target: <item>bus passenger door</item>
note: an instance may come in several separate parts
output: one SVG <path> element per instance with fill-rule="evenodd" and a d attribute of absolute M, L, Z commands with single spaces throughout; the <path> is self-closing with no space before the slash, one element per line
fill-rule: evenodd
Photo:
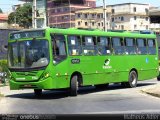
<path fill-rule="evenodd" d="M 69 82 L 67 81 L 68 79 L 66 76 L 68 72 L 68 63 L 67 58 L 66 43 L 65 37 L 64 35 L 56 34 L 51 34 L 52 41 L 53 61 L 54 69 L 52 73 L 54 74 L 55 78 L 54 78 L 56 85 L 57 88 L 65 88 L 69 86 Z"/>

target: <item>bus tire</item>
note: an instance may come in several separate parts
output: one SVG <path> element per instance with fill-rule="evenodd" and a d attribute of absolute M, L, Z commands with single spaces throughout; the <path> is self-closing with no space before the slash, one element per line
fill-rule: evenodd
<path fill-rule="evenodd" d="M 42 89 L 34 89 L 34 94 L 36 97 L 40 97 L 42 94 Z"/>
<path fill-rule="evenodd" d="M 76 79 L 78 79 L 77 75 L 75 75 L 71 78 L 70 85 L 70 96 L 77 96 L 78 86 L 78 80 Z"/>
<path fill-rule="evenodd" d="M 160 81 L 160 76 L 157 76 L 157 80 Z"/>
<path fill-rule="evenodd" d="M 129 74 L 129 78 L 127 84 L 126 82 L 126 87 L 128 87 L 133 88 L 137 86 L 137 78 L 138 80 L 137 73 L 135 71 L 131 71 Z"/>

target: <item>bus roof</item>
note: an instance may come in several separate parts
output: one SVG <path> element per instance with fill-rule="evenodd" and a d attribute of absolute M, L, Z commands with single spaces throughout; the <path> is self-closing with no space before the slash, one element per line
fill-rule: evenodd
<path fill-rule="evenodd" d="M 149 34 L 145 33 L 144 34 L 141 32 L 127 31 L 119 30 L 121 31 L 114 30 L 116 31 L 111 30 L 106 32 L 101 30 L 95 29 L 85 29 L 79 28 L 81 29 L 73 28 L 48 28 L 42 29 L 42 28 L 40 29 L 30 29 L 24 30 L 13 32 L 12 33 L 26 32 L 32 31 L 36 31 L 45 30 L 51 33 L 64 34 L 75 35 L 79 35 L 94 36 L 103 36 L 118 37 L 128 37 L 143 38 L 156 38 L 156 35 L 155 34 L 147 33 Z"/>
<path fill-rule="evenodd" d="M 91 36 L 95 35 L 96 36 L 109 36 L 114 37 L 112 36 L 123 37 L 135 37 L 139 38 L 137 37 L 146 38 L 156 38 L 156 35 L 155 34 L 151 34 L 147 33 L 149 34 L 145 33 L 147 34 L 141 32 L 141 33 L 126 31 L 107 31 L 107 32 L 95 29 L 96 30 L 92 29 L 81 29 L 71 28 L 67 29 L 53 28 L 47 28 L 46 30 L 52 33 L 66 34 L 75 35 L 86 35 Z"/>

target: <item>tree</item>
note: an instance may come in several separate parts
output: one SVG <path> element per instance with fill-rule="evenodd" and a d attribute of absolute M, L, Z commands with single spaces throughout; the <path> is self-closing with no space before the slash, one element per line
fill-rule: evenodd
<path fill-rule="evenodd" d="M 17 8 L 15 12 L 10 13 L 8 17 L 8 23 L 11 24 L 16 24 L 14 23 L 19 24 L 20 27 L 29 28 L 32 24 L 32 6 L 31 5 L 26 3 L 27 4 L 25 4 L 21 7 Z"/>
<path fill-rule="evenodd" d="M 2 9 L 0 7 L 0 13 L 3 13 Z"/>

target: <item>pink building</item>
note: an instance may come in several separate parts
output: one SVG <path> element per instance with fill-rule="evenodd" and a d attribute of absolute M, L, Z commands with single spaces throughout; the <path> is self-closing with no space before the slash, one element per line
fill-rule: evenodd
<path fill-rule="evenodd" d="M 8 19 L 8 15 L 1 13 L 0 16 L 0 28 L 6 29 L 7 27 L 8 29 L 8 22 L 7 24 Z"/>
<path fill-rule="evenodd" d="M 47 0 L 47 12 L 48 26 L 60 27 L 67 28 L 71 27 L 75 27 L 75 11 L 79 9 L 91 8 L 96 7 L 96 0 Z"/>

